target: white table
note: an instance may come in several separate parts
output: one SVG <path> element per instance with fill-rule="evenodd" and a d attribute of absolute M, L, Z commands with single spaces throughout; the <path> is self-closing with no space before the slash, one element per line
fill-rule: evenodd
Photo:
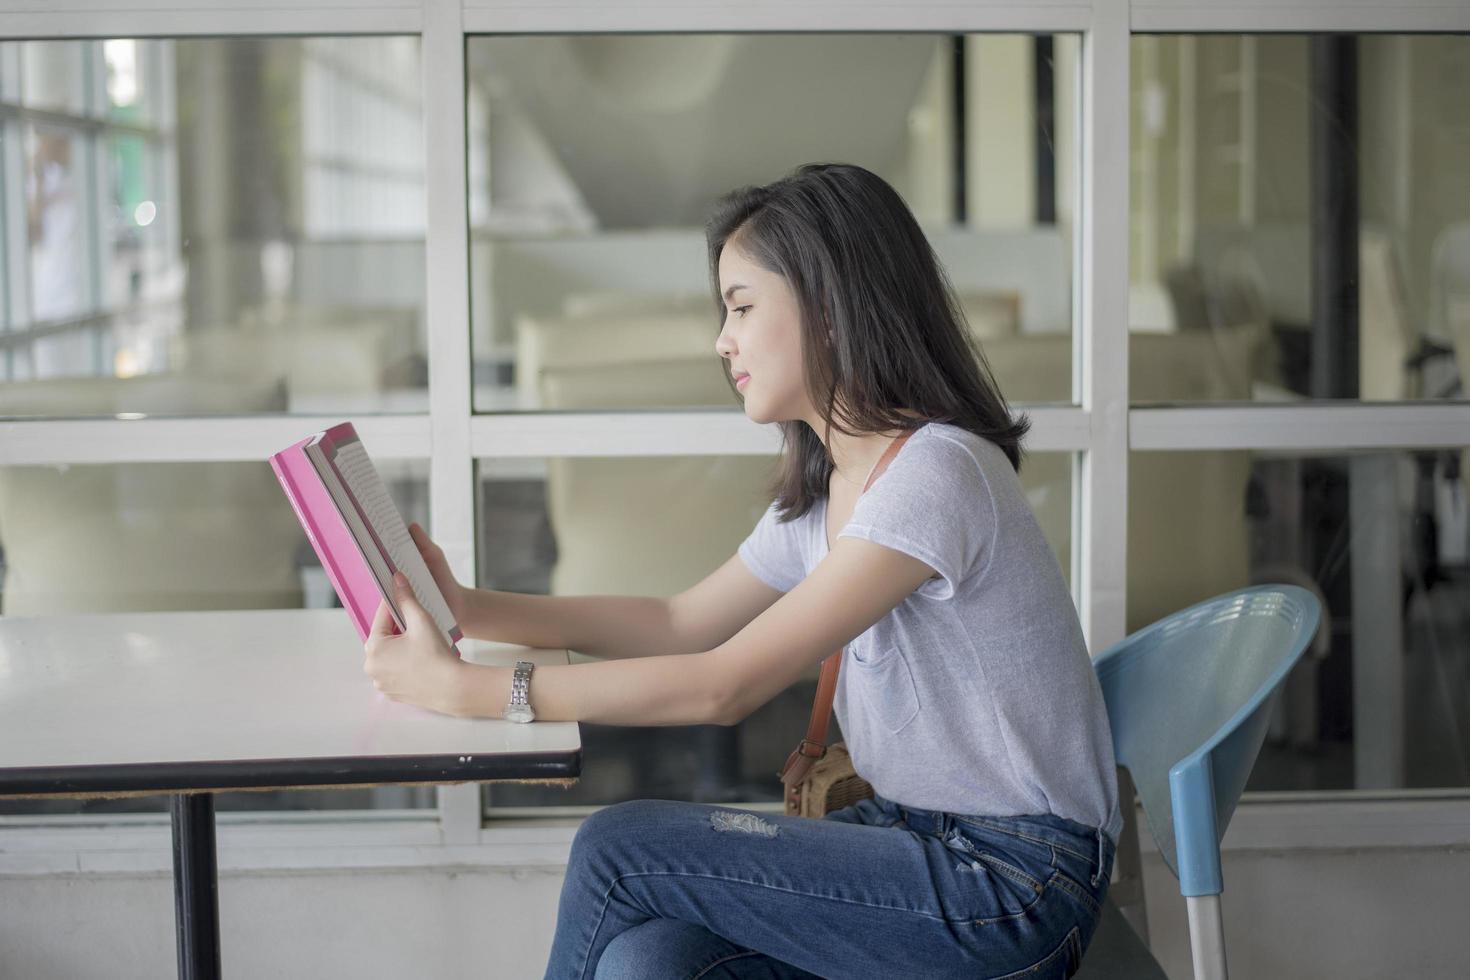
<path fill-rule="evenodd" d="M 571 780 L 580 775 L 581 743 L 576 723 L 514 724 L 497 720 L 453 718 L 385 699 L 362 670 L 362 645 L 343 609 L 152 613 L 0 619 L 0 797 L 78 797 L 171 794 L 179 976 L 216 978 L 220 973 L 213 795 L 215 791 L 440 784 L 511 779 Z M 458 645 L 466 661 L 507 664 L 526 658 L 540 665 L 569 662 L 567 652 L 465 640 Z"/>

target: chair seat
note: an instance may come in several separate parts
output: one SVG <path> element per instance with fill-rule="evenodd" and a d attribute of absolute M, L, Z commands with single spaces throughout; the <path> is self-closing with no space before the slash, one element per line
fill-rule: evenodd
<path fill-rule="evenodd" d="M 1088 946 L 1081 968 L 1074 976 L 1075 980 L 1167 980 L 1167 975 L 1114 903 L 1109 898 L 1104 903 L 1097 930 Z"/>

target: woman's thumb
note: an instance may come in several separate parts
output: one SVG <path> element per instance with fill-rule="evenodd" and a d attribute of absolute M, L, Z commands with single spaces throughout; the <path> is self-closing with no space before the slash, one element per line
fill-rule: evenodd
<path fill-rule="evenodd" d="M 442 559 L 440 550 L 418 524 L 410 524 L 410 533 L 416 548 L 427 565 L 433 567 Z"/>
<path fill-rule="evenodd" d="M 394 573 L 393 582 L 398 604 L 405 618 L 413 616 L 428 616 L 417 600 L 407 578 L 403 572 L 399 571 Z"/>

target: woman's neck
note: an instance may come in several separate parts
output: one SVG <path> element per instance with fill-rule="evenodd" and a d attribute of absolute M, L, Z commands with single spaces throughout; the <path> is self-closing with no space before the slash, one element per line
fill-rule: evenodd
<path fill-rule="evenodd" d="M 893 440 L 908 430 L 896 429 L 880 433 L 864 433 L 857 435 L 846 435 L 833 430 L 828 448 L 835 464 L 833 474 L 835 479 L 859 489 L 864 486 L 873 469 Z M 902 410 L 904 414 L 919 421 L 918 413 Z"/>

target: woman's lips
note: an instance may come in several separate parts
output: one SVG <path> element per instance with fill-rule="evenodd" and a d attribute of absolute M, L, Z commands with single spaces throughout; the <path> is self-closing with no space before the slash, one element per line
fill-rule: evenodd
<path fill-rule="evenodd" d="M 738 391 L 743 391 L 745 385 L 749 382 L 750 376 L 747 374 L 738 378 L 735 384 Z"/>

